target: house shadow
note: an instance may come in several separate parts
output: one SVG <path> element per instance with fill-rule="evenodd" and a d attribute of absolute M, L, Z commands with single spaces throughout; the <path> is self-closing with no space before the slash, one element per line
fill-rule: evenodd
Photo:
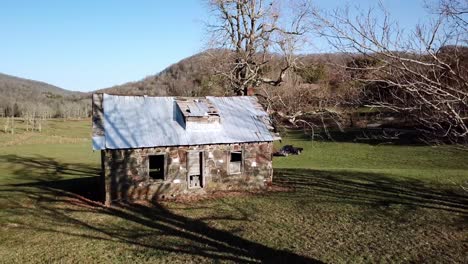
<path fill-rule="evenodd" d="M 99 194 L 99 170 L 97 166 L 75 163 L 66 163 L 42 156 L 28 157 L 8 155 L 0 157 L 0 161 L 11 165 L 9 169 L 18 183 L 0 185 L 0 205 L 5 205 L 14 214 L 20 211 L 39 221 L 15 222 L 18 228 L 49 233 L 57 233 L 93 240 L 101 240 L 126 244 L 136 251 L 172 253 L 188 255 L 196 259 L 201 257 L 216 260 L 244 263 L 321 263 L 321 261 L 294 253 L 286 249 L 278 249 L 245 238 L 232 231 L 222 230 L 209 225 L 210 221 L 250 221 L 241 208 L 234 208 L 239 214 L 219 214 L 197 219 L 182 215 L 170 209 L 163 203 L 156 201 L 145 203 L 123 203 L 105 207 Z M 345 171 L 328 171 L 305 169 L 276 169 L 274 178 L 275 184 L 295 191 L 271 194 L 279 197 L 284 196 L 290 199 L 315 203 L 338 203 L 363 207 L 362 213 L 371 221 L 374 214 L 383 214 L 396 221 L 403 221 L 417 209 L 428 209 L 437 212 L 457 213 L 462 219 L 459 224 L 465 227 L 468 219 L 468 196 L 465 192 L 443 186 L 430 185 L 416 179 L 393 177 L 379 174 Z M 19 198 L 26 197 L 34 201 L 34 206 L 22 203 Z M 107 221 L 91 221 L 79 215 L 95 217 Z M 391 210 L 395 205 L 405 210 L 399 210 Z"/>
<path fill-rule="evenodd" d="M 89 239 L 123 243 L 132 246 L 136 250 L 183 254 L 195 257 L 203 257 L 215 260 L 230 261 L 242 263 L 321 263 L 323 262 L 283 249 L 276 249 L 242 237 L 231 232 L 215 228 L 208 224 L 210 217 L 199 219 L 190 218 L 176 213 L 157 201 L 152 201 L 148 203 L 124 203 L 106 207 L 102 203 L 102 197 L 99 193 L 99 168 L 84 164 L 60 162 L 54 159 L 42 156 L 26 157 L 14 155 L 0 156 L 0 162 L 11 164 L 9 168 L 16 180 L 22 183 L 0 185 L 0 201 L 4 204 L 8 204 L 8 210 L 20 210 L 38 219 L 38 223 L 22 223 L 19 219 L 16 224 L 18 228 L 50 233 L 57 233 Z M 113 221 L 88 221 L 78 214 L 92 215 L 96 217 L 104 217 Z M 26 197 L 36 202 L 33 208 L 24 204 L 17 197 Z M 226 214 L 223 220 L 248 221 L 248 218 L 237 218 Z M 213 220 L 220 220 L 219 216 L 213 216 Z M 127 223 L 120 226 L 115 223 Z M 75 229 L 84 230 L 77 233 Z M 50 225 L 43 225 L 50 222 Z"/>

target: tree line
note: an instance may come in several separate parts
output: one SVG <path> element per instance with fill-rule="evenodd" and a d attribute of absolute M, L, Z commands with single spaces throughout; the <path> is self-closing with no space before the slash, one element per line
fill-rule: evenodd
<path fill-rule="evenodd" d="M 52 100 L 41 100 L 40 102 L 21 99 L 13 100 L 9 98 L 0 98 L 0 117 L 31 117 L 44 119 L 55 118 L 86 118 L 91 116 L 91 105 L 89 101 L 91 99 L 87 98 L 77 99 L 64 98 Z"/>
<path fill-rule="evenodd" d="M 381 3 L 375 8 L 364 10 L 359 8 L 339 7 L 333 10 L 322 10 L 313 6 L 311 1 L 239 0 L 208 0 L 215 19 L 209 22 L 208 30 L 214 46 L 225 48 L 231 51 L 217 73 L 228 80 L 233 92 L 240 95 L 247 94 L 249 89 L 254 90 L 263 100 L 271 114 L 294 125 L 306 124 L 312 128 L 325 119 L 333 119 L 339 127 L 341 117 L 348 109 L 365 106 L 384 110 L 411 117 L 414 121 L 414 127 L 431 142 L 452 142 L 468 144 L 468 29 L 468 2 L 464 0 L 442 0 L 426 2 L 427 20 L 412 29 L 400 27 Z M 342 59 L 339 63 L 328 61 L 330 77 L 338 74 L 338 83 L 329 82 L 318 85 L 308 85 L 319 80 L 327 72 L 322 65 L 303 65 L 297 53 L 313 37 L 326 40 L 331 50 L 340 55 Z M 271 64 L 276 64 L 274 71 Z M 275 60 L 279 55 L 281 60 Z"/>

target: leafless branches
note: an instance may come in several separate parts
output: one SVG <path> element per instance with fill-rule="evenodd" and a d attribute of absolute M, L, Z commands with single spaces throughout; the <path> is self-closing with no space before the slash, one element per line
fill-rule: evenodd
<path fill-rule="evenodd" d="M 441 0 L 436 7 L 428 11 L 436 13 L 435 17 L 411 31 L 403 30 L 381 4 L 378 9 L 370 9 L 365 12 L 359 11 L 358 16 L 352 16 L 349 8 L 339 9 L 329 12 L 313 11 L 313 27 L 337 50 L 358 61 L 364 59 L 366 63 L 349 64 L 347 69 L 365 72 L 357 78 L 371 88 L 371 106 L 387 108 L 412 115 L 425 133 L 434 139 L 449 139 L 454 141 L 467 143 L 468 133 L 468 47 L 466 47 L 468 34 L 466 19 L 467 0 L 451 1 Z"/>
<path fill-rule="evenodd" d="M 235 93 L 239 95 L 246 95 L 248 87 L 254 87 L 264 84 L 276 86 L 282 83 L 288 70 L 294 66 L 296 59 L 294 55 L 298 45 L 308 28 L 304 25 L 304 20 L 310 10 L 310 4 L 306 1 L 300 2 L 292 0 L 288 10 L 277 1 L 269 0 L 211 0 L 209 3 L 216 18 L 215 22 L 208 26 L 213 44 L 216 48 L 227 49 L 226 58 L 228 66 L 218 72 L 230 81 Z M 279 71 L 274 78 L 268 77 L 266 72 L 272 56 L 281 56 L 282 64 Z"/>

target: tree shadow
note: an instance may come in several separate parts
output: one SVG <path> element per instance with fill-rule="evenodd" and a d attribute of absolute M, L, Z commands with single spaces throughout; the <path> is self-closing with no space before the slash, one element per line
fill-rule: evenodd
<path fill-rule="evenodd" d="M 460 188 L 458 189 L 454 186 L 445 186 L 428 183 L 423 181 L 411 178 L 400 178 L 380 174 L 348 171 L 327 171 L 307 169 L 277 169 L 275 180 L 276 184 L 295 188 L 302 191 L 298 193 L 311 195 L 311 201 L 322 202 L 327 202 L 347 204 L 362 205 L 376 209 L 386 209 L 395 205 L 401 205 L 410 211 L 417 208 L 426 208 L 451 212 L 458 213 L 466 217 L 468 216 L 468 193 Z"/>
<path fill-rule="evenodd" d="M 240 212 L 235 214 L 215 215 L 193 218 L 178 214 L 163 203 L 156 201 L 145 203 L 123 203 L 109 207 L 104 207 L 99 196 L 99 168 L 85 164 L 60 162 L 54 159 L 40 156 L 28 157 L 7 155 L 0 157 L 0 162 L 8 163 L 8 169 L 19 183 L 0 185 L 0 209 L 8 214 L 16 216 L 23 214 L 29 218 L 24 221 L 16 217 L 10 219 L 19 229 L 51 233 L 58 233 L 87 239 L 121 243 L 132 246 L 129 250 L 142 251 L 146 254 L 171 253 L 190 256 L 195 259 L 202 257 L 211 259 L 247 263 L 265 262 L 270 263 L 320 263 L 320 261 L 283 249 L 277 249 L 242 237 L 231 230 L 227 231 L 211 226 L 209 221 L 250 221 L 249 215 L 242 208 L 235 206 L 231 209 Z M 460 224 L 465 228 L 468 217 L 468 198 L 467 193 L 409 178 L 399 178 L 380 174 L 345 171 L 326 171 L 306 169 L 277 169 L 273 180 L 277 185 L 294 188 L 294 192 L 270 194 L 300 201 L 320 204 L 335 203 L 359 206 L 370 222 L 375 213 L 387 215 L 391 220 L 404 221 L 417 209 L 429 209 L 438 212 L 456 213 L 465 220 Z M 30 199 L 34 206 L 20 200 L 24 198 Z M 99 221 L 88 220 L 88 218 L 106 219 Z M 396 205 L 401 210 L 392 210 Z M 30 217 L 38 220 L 32 222 Z"/>
<path fill-rule="evenodd" d="M 288 136 L 294 141 L 302 141 L 306 140 L 308 141 L 313 140 L 321 142 L 335 142 L 356 143 L 360 143 L 372 145 L 386 145 L 409 146 L 423 146 L 428 144 L 422 140 L 422 136 L 419 131 L 412 129 L 385 127 L 381 127 L 379 128 L 348 128 L 341 131 L 339 130 L 319 131 L 312 135 L 310 131 L 298 130 L 299 129 L 287 131 Z"/>
<path fill-rule="evenodd" d="M 67 193 L 80 196 L 89 200 L 103 202 L 104 198 L 102 192 L 100 178 L 100 169 L 87 164 L 77 163 L 72 163 L 60 162 L 52 158 L 46 157 L 40 155 L 30 156 L 4 155 L 0 157 L 0 162 L 7 164 L 7 170 L 13 172 L 14 181 L 23 183 L 10 185 L 20 187 L 34 186 L 35 187 L 53 190 L 61 190 Z"/>
<path fill-rule="evenodd" d="M 12 215 L 25 214 L 29 217 L 38 218 L 37 222 L 17 220 L 14 223 L 18 228 L 50 233 L 59 233 L 83 238 L 118 242 L 133 246 L 137 250 L 152 251 L 181 254 L 218 260 L 225 260 L 244 263 L 322 263 L 320 261 L 282 249 L 277 249 L 246 239 L 231 232 L 214 228 L 207 223 L 211 218 L 193 219 L 176 213 L 157 201 L 146 203 L 123 203 L 109 207 L 103 205 L 96 193 L 99 189 L 99 168 L 84 164 L 66 163 L 42 156 L 26 157 L 12 155 L 0 156 L 0 161 L 10 164 L 9 170 L 18 181 L 27 181 L 16 184 L 0 185 L 0 207 Z M 88 221 L 87 217 L 105 217 L 109 221 Z M 20 200 L 25 197 L 34 202 L 33 208 Z M 235 220 L 248 221 L 248 218 L 240 218 Z M 225 216 L 225 220 L 233 220 L 230 216 Z M 219 216 L 213 216 L 213 220 L 219 220 Z"/>

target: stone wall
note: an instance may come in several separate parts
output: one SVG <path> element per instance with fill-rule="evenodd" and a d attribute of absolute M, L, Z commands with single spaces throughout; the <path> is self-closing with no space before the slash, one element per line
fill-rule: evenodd
<path fill-rule="evenodd" d="M 103 175 L 105 188 L 106 204 L 120 200 L 149 200 L 175 197 L 181 195 L 194 195 L 205 194 L 215 190 L 246 190 L 263 188 L 272 181 L 272 142 L 259 142 L 253 143 L 173 147 L 167 147 L 121 150 L 107 150 L 103 152 L 104 171 Z M 187 179 L 187 151 L 203 151 L 204 165 L 203 169 L 204 179 L 204 188 L 189 189 Z M 165 180 L 155 180 L 149 177 L 149 162 L 148 155 L 156 155 L 159 154 L 165 155 Z M 230 152 L 242 151 L 242 173 L 233 175 L 229 175 Z"/>

